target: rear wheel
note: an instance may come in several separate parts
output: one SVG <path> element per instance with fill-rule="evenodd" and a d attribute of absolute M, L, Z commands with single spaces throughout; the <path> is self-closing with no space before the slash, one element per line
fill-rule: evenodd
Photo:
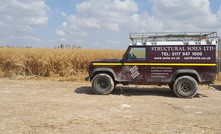
<path fill-rule="evenodd" d="M 198 83 L 197 82 L 193 77 L 187 76 L 181 76 L 183 77 L 179 77 L 178 80 L 177 78 L 173 85 L 173 90 L 175 94 L 179 97 L 187 98 L 191 98 L 195 96 L 197 92 L 198 87 Z"/>
<path fill-rule="evenodd" d="M 115 85 L 113 80 L 112 77 L 107 74 L 100 73 L 102 74 L 97 74 L 92 80 L 92 85 L 93 91 L 97 94 L 102 94 L 106 95 L 110 94 L 113 90 Z"/>

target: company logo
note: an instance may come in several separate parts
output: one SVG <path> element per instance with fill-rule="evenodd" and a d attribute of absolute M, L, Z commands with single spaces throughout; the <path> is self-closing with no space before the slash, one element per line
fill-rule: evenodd
<path fill-rule="evenodd" d="M 133 78 L 134 79 L 141 74 L 139 73 L 138 68 L 136 65 L 134 66 L 130 69 L 132 79 Z"/>

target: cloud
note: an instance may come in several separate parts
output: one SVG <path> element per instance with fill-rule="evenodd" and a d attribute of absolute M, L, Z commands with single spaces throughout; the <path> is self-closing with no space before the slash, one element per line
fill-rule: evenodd
<path fill-rule="evenodd" d="M 44 1 L 40 0 L 9 0 L 5 1 L 1 0 L 0 12 L 6 19 L 5 19 L 6 23 L 8 20 L 9 22 L 16 21 L 16 23 L 31 25 L 42 25 L 47 23 L 48 19 L 47 11 L 51 10 L 45 5 Z M 9 19 L 6 18 L 11 18 Z"/>
<path fill-rule="evenodd" d="M 2 27 L 6 25 L 3 21 L 0 21 L 0 27 Z"/>
<path fill-rule="evenodd" d="M 33 36 L 27 35 L 5 35 L 8 37 L 1 40 L 1 45 L 5 45 L 9 46 L 7 45 L 12 46 L 17 46 L 15 47 L 20 46 L 24 47 L 29 46 L 34 46 L 35 43 L 38 43 L 42 41 L 41 39 Z"/>
<path fill-rule="evenodd" d="M 0 8 L 0 15 L 1 13 L 0 22 L 0 30 L 5 34 L 1 34 L 5 40 L 4 43 L 9 44 L 13 43 L 14 42 L 21 42 L 19 41 L 10 41 L 9 39 L 20 40 L 27 39 L 25 40 L 34 41 L 40 41 L 40 39 L 29 34 L 34 34 L 34 30 L 35 26 L 41 26 L 47 24 L 48 20 L 48 14 L 50 10 L 51 9 L 47 6 L 46 6 L 43 0 L 10 0 L 4 1 L 6 0 L 0 0 L 1 3 Z M 10 36 L 14 36 L 14 38 L 10 38 Z"/>
<path fill-rule="evenodd" d="M 30 42 L 34 42 L 32 41 L 37 42 L 42 41 L 40 40 L 42 39 L 38 38 L 31 36 L 17 36 L 13 38 L 16 38 L 14 39 L 24 40 Z"/>
<path fill-rule="evenodd" d="M 162 22 L 161 22 L 154 16 L 149 15 L 147 12 L 144 12 L 141 14 L 136 13 L 130 16 L 127 23 L 125 23 L 126 28 L 124 29 L 129 29 L 126 31 L 131 32 L 131 31 L 134 32 L 158 32 L 162 30 L 163 24 Z"/>
<path fill-rule="evenodd" d="M 166 30 L 179 31 L 200 31 L 204 30 L 209 31 L 217 30 L 217 28 L 221 25 L 218 23 L 221 19 L 218 16 L 218 14 L 212 14 L 210 7 L 210 5 L 209 0 L 187 0 L 183 1 L 177 0 L 150 0 L 153 4 L 153 10 L 157 19 L 163 23 L 164 25 L 164 29 Z"/>
<path fill-rule="evenodd" d="M 63 12 L 61 13 L 63 17 L 65 17 L 66 21 L 66 25 L 62 25 L 61 27 L 64 31 L 66 33 L 69 35 L 73 34 L 88 35 L 87 31 L 94 30 L 98 31 L 101 30 L 111 30 L 115 31 L 119 30 L 119 28 L 120 24 L 124 23 L 129 15 L 138 10 L 136 3 L 132 0 L 124 0 L 126 1 L 114 0 L 98 1 L 96 0 L 87 0 L 83 2 L 76 5 L 76 7 L 77 13 L 72 15 L 67 15 Z"/>
<path fill-rule="evenodd" d="M 27 25 L 23 25 L 17 24 L 16 28 L 18 32 L 19 30 L 19 33 L 28 33 L 33 31 L 33 28 L 31 26 Z"/>
<path fill-rule="evenodd" d="M 48 42 L 54 45 L 63 43 L 61 44 L 81 45 L 87 48 L 121 48 L 125 49 L 130 42 L 127 35 L 132 32 L 165 32 L 180 31 L 178 32 L 187 31 L 195 32 L 202 31 L 216 31 L 221 34 L 221 9 L 212 12 L 209 0 L 148 0 L 144 1 L 134 0 L 82 0 L 74 1 L 75 5 L 73 6 L 74 10 L 59 9 L 57 8 L 63 8 L 62 6 L 51 4 L 52 7 L 48 7 L 45 3 L 45 0 L 0 0 L 0 30 L 1 44 L 14 44 L 18 45 L 27 43 L 34 44 L 43 44 L 49 37 Z M 39 30 L 45 28 L 46 25 L 48 31 L 43 33 Z M 54 33 L 59 37 L 57 39 L 51 32 L 52 28 Z M 61 22 L 59 26 L 56 26 L 58 22 Z M 60 12 L 60 16 L 57 15 L 58 11 Z M 49 13 L 51 16 L 49 22 Z M 55 23 L 53 20 L 59 20 Z M 52 1 L 48 1 L 47 3 L 54 2 Z M 151 4 L 149 5 L 142 5 L 144 4 Z M 114 47 L 119 45 L 121 47 Z"/>
<path fill-rule="evenodd" d="M 61 30 L 56 30 L 56 34 L 60 36 L 66 36 L 65 32 Z"/>
<path fill-rule="evenodd" d="M 216 31 L 221 32 L 221 22 L 221 9 L 216 14 L 212 13 L 209 0 L 187 0 L 183 1 L 177 0 L 148 0 L 152 5 L 152 12 L 145 10 L 140 10 L 138 6 L 139 1 L 129 0 L 107 0 L 103 1 L 91 0 L 86 0 L 82 2 L 75 5 L 76 12 L 70 15 L 66 15 L 65 13 L 61 13 L 65 20 L 56 31 L 61 38 L 66 37 L 67 40 L 71 40 L 76 39 L 85 40 L 85 44 L 86 43 L 96 42 L 96 44 L 106 44 L 100 47 L 106 47 L 111 48 L 111 46 L 116 46 L 116 44 L 123 44 L 127 45 L 129 41 L 128 38 L 128 34 L 132 32 L 171 32 L 175 31 L 180 32 L 195 32 Z M 95 48 L 98 45 L 94 45 Z"/>
<path fill-rule="evenodd" d="M 128 33 L 136 31 L 148 31 L 146 30 L 152 31 L 161 29 L 162 25 L 155 17 L 150 15 L 146 12 L 138 13 L 139 10 L 137 4 L 134 0 L 105 0 L 100 1 L 96 0 L 84 0 L 86 1 L 76 4 L 75 9 L 76 7 L 76 12 L 70 15 L 67 15 L 63 12 L 61 12 L 61 16 L 63 16 L 65 20 L 56 31 L 57 35 L 61 36 L 61 38 L 68 36 L 70 40 L 74 38 L 78 40 L 78 39 L 83 40 L 89 40 L 84 42 L 89 43 L 88 41 L 93 42 L 94 46 L 97 46 L 97 44 L 105 44 L 109 46 L 119 44 L 123 40 L 116 41 L 112 41 L 120 38 L 124 38 L 123 44 L 128 41 Z M 121 37 L 125 32 L 127 37 Z"/>
<path fill-rule="evenodd" d="M 177 0 L 149 0 L 153 2 L 153 8 L 156 14 L 157 15 L 164 18 L 175 18 L 179 20 L 189 19 L 190 16 L 199 16 L 203 15 L 208 14 L 210 13 L 209 6 L 209 1 L 207 0 L 187 0 L 183 1 Z M 192 10 L 189 10 L 190 9 Z"/>

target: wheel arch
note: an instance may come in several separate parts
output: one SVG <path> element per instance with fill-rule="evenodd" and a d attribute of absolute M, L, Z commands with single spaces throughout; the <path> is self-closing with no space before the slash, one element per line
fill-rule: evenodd
<path fill-rule="evenodd" d="M 200 77 L 198 72 L 196 70 L 188 69 L 181 69 L 183 70 L 178 70 L 174 73 L 173 77 L 172 82 L 175 82 L 176 79 L 182 76 L 190 76 L 194 78 L 197 82 L 201 82 L 201 77 Z"/>
<path fill-rule="evenodd" d="M 90 79 L 92 80 L 94 76 L 95 76 L 100 73 L 104 73 L 109 75 L 114 79 L 112 80 L 116 81 L 116 77 L 117 78 L 115 73 L 113 69 L 109 68 L 97 68 L 93 70 L 90 74 Z"/>

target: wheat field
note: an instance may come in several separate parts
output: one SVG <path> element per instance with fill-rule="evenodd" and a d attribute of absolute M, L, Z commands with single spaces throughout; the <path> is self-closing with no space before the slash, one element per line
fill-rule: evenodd
<path fill-rule="evenodd" d="M 21 79 L 25 78 L 26 79 L 44 79 L 59 80 L 82 81 L 88 75 L 87 72 L 88 66 L 91 61 L 98 60 L 106 58 L 121 58 L 126 50 L 119 50 L 97 49 L 61 49 L 39 48 L 0 48 L 0 77 L 7 77 Z"/>

